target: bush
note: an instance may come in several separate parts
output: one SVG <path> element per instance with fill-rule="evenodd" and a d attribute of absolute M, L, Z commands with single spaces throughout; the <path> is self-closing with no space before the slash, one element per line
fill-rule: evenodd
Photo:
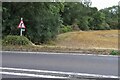
<path fill-rule="evenodd" d="M 26 38 L 27 37 L 21 36 L 17 36 L 9 35 L 3 39 L 3 45 L 31 45 L 33 43 Z"/>
<path fill-rule="evenodd" d="M 82 24 L 82 26 L 80 26 L 80 29 L 84 31 L 88 31 L 89 30 L 89 26 L 85 24 Z"/>
<path fill-rule="evenodd" d="M 109 25 L 108 24 L 104 22 L 104 23 L 97 25 L 98 26 L 94 29 L 99 30 L 110 30 L 111 29 Z"/>
<path fill-rule="evenodd" d="M 72 27 L 67 25 L 67 26 L 62 25 L 62 27 L 60 29 L 60 33 L 64 33 L 72 31 Z"/>
<path fill-rule="evenodd" d="M 110 54 L 111 55 L 120 55 L 120 52 L 118 51 L 112 50 Z"/>

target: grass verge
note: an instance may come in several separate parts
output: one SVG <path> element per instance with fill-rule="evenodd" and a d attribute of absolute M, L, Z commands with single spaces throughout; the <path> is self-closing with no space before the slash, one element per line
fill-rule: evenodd
<path fill-rule="evenodd" d="M 30 52 L 28 51 L 33 52 L 31 51 L 38 52 L 49 52 L 64 53 L 69 53 L 73 54 L 72 53 L 84 54 L 88 54 L 103 55 L 113 55 L 111 54 L 110 54 L 112 50 L 113 49 L 87 49 L 73 48 L 64 47 L 58 46 L 50 46 L 46 45 L 38 46 L 31 46 L 33 45 L 29 46 L 12 46 L 8 45 L 10 46 L 3 46 L 2 49 L 4 51 L 25 51 Z"/>

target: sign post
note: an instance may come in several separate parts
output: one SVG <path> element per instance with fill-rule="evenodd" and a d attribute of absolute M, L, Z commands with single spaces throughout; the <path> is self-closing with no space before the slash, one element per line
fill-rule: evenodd
<path fill-rule="evenodd" d="M 20 36 L 22 36 L 22 32 L 25 31 L 25 27 L 26 28 L 23 22 L 23 18 L 21 18 L 21 21 L 18 27 L 19 29 L 20 27 Z"/>
<path fill-rule="evenodd" d="M 20 30 L 20 36 L 22 36 L 22 27 Z"/>

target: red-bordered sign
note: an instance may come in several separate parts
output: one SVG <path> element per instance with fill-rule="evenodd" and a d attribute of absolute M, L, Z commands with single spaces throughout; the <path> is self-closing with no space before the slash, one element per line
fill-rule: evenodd
<path fill-rule="evenodd" d="M 18 26 L 18 28 L 26 28 L 22 19 L 20 23 Z"/>

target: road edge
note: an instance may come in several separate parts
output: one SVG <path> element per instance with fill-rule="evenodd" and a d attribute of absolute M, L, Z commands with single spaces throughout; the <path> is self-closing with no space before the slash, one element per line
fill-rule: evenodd
<path fill-rule="evenodd" d="M 61 55 L 59 54 L 70 55 L 79 55 L 83 56 L 81 55 L 93 56 L 97 56 L 110 57 L 120 57 L 117 55 L 107 55 L 97 54 L 93 54 L 89 53 L 91 54 L 85 53 L 87 54 L 82 53 L 82 50 L 81 52 L 79 51 L 78 53 L 74 52 L 70 53 L 72 52 L 62 52 L 64 53 L 60 52 L 38 52 L 30 51 L 32 52 L 28 51 L 29 52 L 25 51 L 0 51 L 1 53 L 5 52 L 3 53 L 9 53 L 13 54 L 11 53 L 18 54 L 56 54 Z"/>

